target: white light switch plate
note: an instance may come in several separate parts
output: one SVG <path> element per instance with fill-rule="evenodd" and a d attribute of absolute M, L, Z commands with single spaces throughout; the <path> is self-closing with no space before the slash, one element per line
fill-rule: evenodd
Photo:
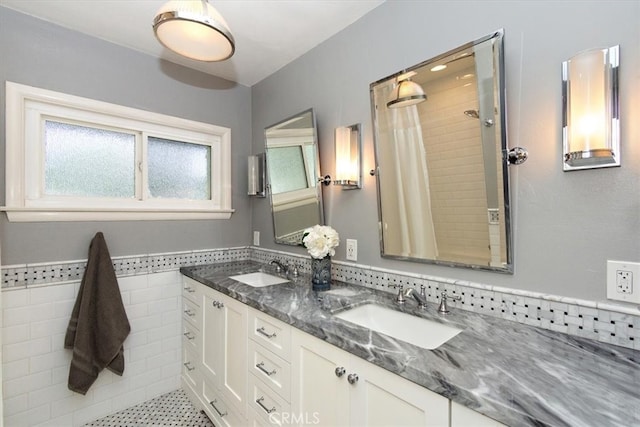
<path fill-rule="evenodd" d="M 640 304 L 640 263 L 609 260 L 607 262 L 607 298 L 609 299 Z"/>

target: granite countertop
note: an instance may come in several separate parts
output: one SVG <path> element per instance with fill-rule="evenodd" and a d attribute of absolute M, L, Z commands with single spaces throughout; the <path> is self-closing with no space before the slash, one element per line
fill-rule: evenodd
<path fill-rule="evenodd" d="M 397 305 L 392 294 L 334 280 L 331 291 L 312 292 L 309 275 L 302 275 L 284 284 L 255 288 L 233 280 L 229 276 L 261 271 L 273 274 L 272 267 L 250 261 L 243 261 L 182 268 L 180 273 L 312 335 L 509 426 L 607 426 L 640 426 L 640 352 L 616 346 L 458 309 L 452 304 L 451 313 L 445 316 L 438 314 L 436 305 L 432 304 L 425 310 L 419 309 L 411 297 L 403 307 Z M 336 318 L 335 313 L 367 302 L 373 302 L 445 324 L 457 327 L 464 331 L 434 350 L 426 350 Z"/>

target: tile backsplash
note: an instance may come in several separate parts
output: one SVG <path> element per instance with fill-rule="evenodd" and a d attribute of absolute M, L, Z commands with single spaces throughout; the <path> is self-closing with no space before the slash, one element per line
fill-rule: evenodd
<path fill-rule="evenodd" d="M 440 293 L 444 291 L 462 297 L 460 301 L 450 301 L 453 307 L 502 318 L 534 326 L 634 349 L 640 350 L 640 307 L 632 305 L 622 305 L 590 301 L 512 289 L 440 277 L 410 273 L 339 261 L 334 261 L 332 271 L 333 279 L 356 284 L 389 292 L 396 292 L 397 286 L 412 287 L 419 289 L 421 285 L 425 286 L 428 300 L 434 304 L 440 302 Z M 233 261 L 252 260 L 263 263 L 278 259 L 289 264 L 296 264 L 302 273 L 310 273 L 311 264 L 308 256 L 253 247 L 230 248 L 120 257 L 113 257 L 114 268 L 119 277 L 175 270 L 183 266 Z M 6 290 L 37 287 L 79 281 L 84 271 L 86 260 L 64 262 L 2 266 L 2 290 Z"/>

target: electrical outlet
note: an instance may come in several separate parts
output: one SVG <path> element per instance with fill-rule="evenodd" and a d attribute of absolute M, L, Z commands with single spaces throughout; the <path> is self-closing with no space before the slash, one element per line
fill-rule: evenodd
<path fill-rule="evenodd" d="M 640 263 L 607 260 L 607 298 L 610 299 L 640 304 L 640 291 L 638 282 L 640 279 Z"/>
<path fill-rule="evenodd" d="M 346 259 L 348 260 L 357 261 L 357 240 L 353 239 L 347 239 L 346 242 Z"/>
<path fill-rule="evenodd" d="M 616 270 L 616 289 L 618 293 L 622 293 L 633 294 L 633 272 L 625 270 Z"/>
<path fill-rule="evenodd" d="M 253 234 L 253 245 L 256 246 L 260 246 L 260 232 L 258 231 L 254 231 Z"/>

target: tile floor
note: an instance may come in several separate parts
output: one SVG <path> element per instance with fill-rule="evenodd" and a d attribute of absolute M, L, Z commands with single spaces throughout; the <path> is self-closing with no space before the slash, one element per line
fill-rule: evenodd
<path fill-rule="evenodd" d="M 167 427 L 171 426 L 180 427 L 215 427 L 205 414 L 192 405 L 187 396 L 182 390 L 177 390 L 109 416 L 99 419 L 84 426 L 85 427 Z"/>

